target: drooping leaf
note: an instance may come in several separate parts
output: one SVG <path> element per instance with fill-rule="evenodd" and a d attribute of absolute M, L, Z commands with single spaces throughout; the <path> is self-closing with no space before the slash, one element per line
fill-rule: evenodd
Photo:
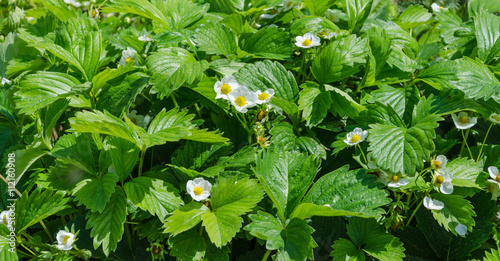
<path fill-rule="evenodd" d="M 124 188 L 128 199 L 135 205 L 146 211 L 148 211 L 153 215 L 159 216 L 160 220 L 164 220 L 167 215 L 184 203 L 177 195 L 178 191 L 171 185 L 161 180 L 147 177 L 137 177 L 125 183 Z"/>
<path fill-rule="evenodd" d="M 304 198 L 302 202 L 307 203 L 313 203 L 320 206 L 327 204 L 334 210 L 364 213 L 365 216 L 377 216 L 385 212 L 380 207 L 389 203 L 390 201 L 387 197 L 387 192 L 381 189 L 381 184 L 375 182 L 376 177 L 371 175 L 367 175 L 365 169 L 351 170 L 350 172 L 347 165 L 321 177 L 312 187 Z"/>
<path fill-rule="evenodd" d="M 117 180 L 119 180 L 117 175 L 113 173 L 108 173 L 100 177 L 92 177 L 88 179 L 83 180 L 77 184 L 73 190 L 73 194 L 76 200 L 80 201 L 80 205 L 83 204 L 89 209 L 94 212 L 98 212 L 102 213 L 107 203 L 110 199 L 115 190 Z"/>

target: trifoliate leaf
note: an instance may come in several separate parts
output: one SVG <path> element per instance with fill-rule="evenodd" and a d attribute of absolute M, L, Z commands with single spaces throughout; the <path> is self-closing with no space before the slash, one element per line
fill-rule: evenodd
<path fill-rule="evenodd" d="M 110 199 L 115 190 L 116 184 L 119 179 L 117 175 L 113 173 L 108 173 L 100 177 L 92 177 L 88 179 L 83 180 L 77 184 L 73 190 L 73 194 L 76 200 L 80 201 L 80 205 L 83 204 L 89 209 L 93 212 L 98 212 L 102 213 L 105 208 L 106 204 Z"/>
<path fill-rule="evenodd" d="M 192 202 L 177 209 L 166 219 L 164 227 L 165 229 L 164 233 L 169 233 L 175 236 L 196 226 L 202 219 L 202 215 L 210 211 L 204 204 L 192 201 Z"/>

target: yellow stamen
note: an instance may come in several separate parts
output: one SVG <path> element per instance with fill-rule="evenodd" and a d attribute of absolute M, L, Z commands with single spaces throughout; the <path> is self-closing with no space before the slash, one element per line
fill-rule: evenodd
<path fill-rule="evenodd" d="M 269 94 L 264 92 L 264 93 L 259 94 L 258 97 L 259 100 L 267 100 L 269 96 Z"/>
<path fill-rule="evenodd" d="M 435 178 L 435 182 L 438 186 L 439 185 L 443 184 L 444 180 L 445 179 L 441 176 L 436 176 Z"/>
<path fill-rule="evenodd" d="M 467 116 L 461 116 L 458 121 L 463 125 L 469 123 L 469 120 Z"/>
<path fill-rule="evenodd" d="M 6 217 L 4 214 L 2 223 L 6 225 L 8 224 L 7 219 L 6 221 Z"/>
<path fill-rule="evenodd" d="M 500 174 L 496 176 L 495 181 L 500 182 Z"/>
<path fill-rule="evenodd" d="M 125 61 L 127 64 L 135 60 L 134 59 L 133 57 L 132 57 L 127 57 Z"/>
<path fill-rule="evenodd" d="M 440 9 L 443 9 L 442 5 L 441 7 L 440 5 Z"/>
<path fill-rule="evenodd" d="M 304 39 L 302 44 L 305 46 L 310 46 L 312 43 L 313 42 L 309 39 Z"/>
<path fill-rule="evenodd" d="M 500 117 L 498 115 L 495 115 L 491 117 L 497 121 L 500 121 Z"/>
<path fill-rule="evenodd" d="M 239 106 L 241 107 L 245 105 L 246 103 L 247 105 L 247 103 L 246 99 L 242 96 L 238 96 L 235 100 L 235 103 Z"/>
<path fill-rule="evenodd" d="M 94 9 L 94 11 L 92 11 L 92 17 L 94 17 L 98 14 L 97 13 Z"/>
<path fill-rule="evenodd" d="M 391 178 L 391 181 L 394 182 L 398 182 L 399 180 L 399 176 L 395 175 L 394 174 Z"/>
<path fill-rule="evenodd" d="M 63 242 L 66 246 L 67 243 L 67 240 L 71 237 L 67 235 L 67 236 L 64 237 Z"/>
<path fill-rule="evenodd" d="M 196 187 L 195 187 L 193 191 L 195 195 L 199 196 L 200 195 L 203 193 L 203 188 L 199 186 L 198 186 Z"/>
<path fill-rule="evenodd" d="M 439 169 L 441 166 L 441 162 L 440 162 L 436 160 L 432 160 L 431 162 L 431 166 L 435 169 Z"/>
<path fill-rule="evenodd" d="M 264 137 L 258 137 L 258 143 L 263 146 L 264 146 L 266 142 L 266 138 Z"/>
<path fill-rule="evenodd" d="M 360 141 L 361 138 L 360 135 L 356 134 L 352 136 L 350 141 L 352 142 L 350 143 L 358 143 L 356 142 Z"/>
<path fill-rule="evenodd" d="M 231 93 L 232 89 L 230 85 L 228 84 L 223 84 L 221 87 L 221 93 L 227 95 L 230 91 Z"/>

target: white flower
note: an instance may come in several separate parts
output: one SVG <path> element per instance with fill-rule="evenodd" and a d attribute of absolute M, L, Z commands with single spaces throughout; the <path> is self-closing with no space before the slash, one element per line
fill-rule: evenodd
<path fill-rule="evenodd" d="M 0 213 L 0 223 L 1 223 L 8 227 L 6 228 L 12 229 L 11 217 L 10 217 L 12 210 L 5 210 Z"/>
<path fill-rule="evenodd" d="M 150 120 L 150 116 L 148 115 L 144 116 L 140 115 L 137 115 L 137 111 L 136 110 L 132 110 L 127 116 L 132 122 L 138 126 L 143 127 L 141 128 L 146 128 Z"/>
<path fill-rule="evenodd" d="M 423 201 L 423 204 L 427 209 L 432 210 L 440 210 L 444 208 L 444 203 L 438 200 L 432 199 L 426 196 Z"/>
<path fill-rule="evenodd" d="M 201 201 L 206 199 L 210 196 L 210 192 L 212 188 L 212 185 L 207 181 L 202 178 L 196 178 L 193 180 L 191 180 L 187 182 L 186 187 L 187 192 L 190 194 L 193 199 L 197 201 Z"/>
<path fill-rule="evenodd" d="M 255 106 L 256 102 L 256 98 L 255 93 L 250 92 L 246 86 L 241 86 L 235 90 L 231 91 L 228 95 L 229 98 L 233 106 L 235 106 L 236 110 L 242 113 L 246 113 L 248 108 Z"/>
<path fill-rule="evenodd" d="M 408 185 L 410 183 L 408 179 L 402 179 L 397 175 L 393 175 L 391 176 L 385 172 L 381 170 L 379 170 L 380 172 L 379 176 L 378 181 L 389 187 L 393 188 L 397 188 Z M 374 164 L 373 162 L 369 162 L 368 167 L 371 169 L 378 169 Z"/>
<path fill-rule="evenodd" d="M 489 118 L 490 121 L 496 124 L 500 124 L 500 115 L 499 115 L 496 113 L 492 113 Z"/>
<path fill-rule="evenodd" d="M 257 97 L 256 102 L 257 104 L 261 104 L 269 102 L 272 97 L 273 97 L 275 93 L 273 89 L 267 89 L 267 90 L 263 92 L 259 90 L 255 92 Z"/>
<path fill-rule="evenodd" d="M 64 0 L 64 3 L 73 5 L 75 7 L 80 7 L 81 5 L 82 4 L 74 0 Z"/>
<path fill-rule="evenodd" d="M 338 35 L 334 32 L 330 32 L 329 34 L 325 36 L 325 39 L 329 39 L 330 40 L 332 38 L 337 36 Z"/>
<path fill-rule="evenodd" d="M 456 231 L 458 235 L 462 236 L 466 236 L 465 235 L 467 231 L 467 227 L 464 225 L 459 223 L 455 228 L 455 232 Z"/>
<path fill-rule="evenodd" d="M 124 66 L 128 65 L 127 64 L 132 62 L 135 61 L 135 66 L 138 66 L 138 59 L 136 55 L 136 51 L 132 48 L 131 47 L 127 47 L 127 49 L 122 51 L 122 56 L 120 60 L 120 64 Z"/>
<path fill-rule="evenodd" d="M 438 155 L 435 159 L 431 160 L 431 167 L 436 171 L 440 173 L 442 173 L 446 172 L 446 168 L 447 160 L 446 156 L 442 155 Z"/>
<path fill-rule="evenodd" d="M 225 76 L 221 79 L 223 80 L 217 81 L 214 85 L 214 90 L 217 94 L 215 98 L 216 99 L 220 99 L 220 98 L 224 99 L 229 100 L 228 94 L 237 89 L 240 87 L 234 76 Z"/>
<path fill-rule="evenodd" d="M 321 45 L 320 44 L 320 38 L 317 36 L 311 33 L 307 33 L 303 36 L 297 36 L 295 45 L 298 47 L 305 48 L 309 48 L 317 46 Z"/>
<path fill-rule="evenodd" d="M 28 24 L 29 23 L 30 23 L 36 19 L 33 17 L 27 17 Z"/>
<path fill-rule="evenodd" d="M 487 181 L 491 183 L 497 184 L 499 189 L 500 189 L 500 177 L 498 168 L 494 166 L 490 166 L 488 169 L 489 174 L 492 179 L 488 179 Z"/>
<path fill-rule="evenodd" d="M 10 84 L 12 82 L 6 78 L 3 78 L 2 76 L 1 85 L 4 85 L 6 83 Z"/>
<path fill-rule="evenodd" d="M 85 1 L 84 0 L 83 5 L 87 7 L 88 6 L 90 5 L 90 1 Z"/>
<path fill-rule="evenodd" d="M 58 242 L 57 248 L 61 250 L 70 250 L 74 247 L 72 246 L 75 240 L 75 235 L 71 233 L 67 232 L 63 230 L 61 230 L 57 233 L 56 237 Z"/>
<path fill-rule="evenodd" d="M 445 8 L 435 3 L 434 3 L 430 5 L 432 6 L 431 7 L 434 12 L 440 12 L 444 10 L 445 11 L 449 9 L 447 8 Z"/>
<path fill-rule="evenodd" d="M 454 122 L 456 127 L 459 129 L 468 129 L 475 125 L 477 122 L 477 117 L 469 117 L 467 113 L 465 112 L 460 112 L 457 118 L 456 114 L 452 114 L 452 118 Z"/>
<path fill-rule="evenodd" d="M 446 194 L 452 194 L 453 192 L 453 186 L 451 182 L 452 180 L 452 174 L 448 171 L 446 170 L 441 173 L 435 172 L 435 175 L 434 180 L 435 184 L 439 186 L 441 193 Z"/>
<path fill-rule="evenodd" d="M 90 17 L 93 19 L 95 19 L 99 18 L 100 14 L 100 12 L 96 9 L 94 9 L 91 13 Z"/>
<path fill-rule="evenodd" d="M 351 146 L 359 144 L 359 143 L 364 141 L 366 138 L 368 133 L 366 130 L 364 131 L 360 128 L 355 128 L 352 132 L 348 133 L 345 140 L 344 141 L 347 145 Z"/>
<path fill-rule="evenodd" d="M 154 40 L 150 38 L 151 34 L 147 34 L 149 35 L 143 35 L 138 37 L 139 40 L 142 41 L 146 42 L 151 41 L 151 42 L 154 41 Z"/>

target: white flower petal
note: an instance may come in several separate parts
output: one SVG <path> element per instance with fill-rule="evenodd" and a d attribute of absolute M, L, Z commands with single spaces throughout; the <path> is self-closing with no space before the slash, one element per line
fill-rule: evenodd
<path fill-rule="evenodd" d="M 488 166 L 488 171 L 490 175 L 490 177 L 494 180 L 495 180 L 499 173 L 499 172 L 498 168 L 494 166 L 490 166 L 489 168 Z"/>
<path fill-rule="evenodd" d="M 456 231 L 458 235 L 463 236 L 467 233 L 467 228 L 466 226 L 462 224 L 458 224 L 455 228 L 455 232 Z"/>
<path fill-rule="evenodd" d="M 453 186 L 451 182 L 446 182 L 446 181 L 442 183 L 440 187 L 440 191 L 444 194 L 452 194 L 453 192 Z"/>
<path fill-rule="evenodd" d="M 438 155 L 436 158 L 436 161 L 440 162 L 440 166 L 441 168 L 445 167 L 447 163 L 447 159 L 446 156 L 442 155 Z"/>
<path fill-rule="evenodd" d="M 498 113 L 493 113 L 489 116 L 489 120 L 496 124 L 500 124 L 500 115 L 496 114 Z"/>
<path fill-rule="evenodd" d="M 67 232 L 63 230 L 61 230 L 57 233 L 56 238 L 58 242 L 58 243 L 57 247 L 62 250 L 71 250 L 75 239 L 75 235 L 71 233 Z M 65 244 L 64 240 L 67 236 L 68 237 Z"/>
<path fill-rule="evenodd" d="M 4 85 L 6 83 L 10 84 L 12 82 L 6 78 L 3 78 L 2 76 L 1 85 Z"/>
<path fill-rule="evenodd" d="M 428 209 L 431 210 L 440 210 L 444 208 L 444 203 L 438 200 L 433 200 L 430 198 L 426 196 L 423 201 L 424 206 Z"/>

